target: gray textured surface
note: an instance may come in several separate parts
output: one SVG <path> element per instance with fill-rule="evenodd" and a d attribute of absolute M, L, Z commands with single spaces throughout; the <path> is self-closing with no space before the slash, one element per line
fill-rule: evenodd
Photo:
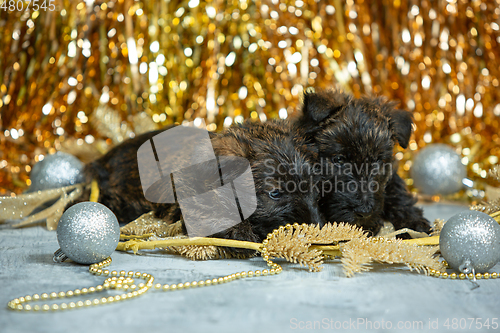
<path fill-rule="evenodd" d="M 500 317 L 500 279 L 492 281 L 479 281 L 480 287 L 473 290 L 471 282 L 436 279 L 410 272 L 403 266 L 377 265 L 373 271 L 345 279 L 339 263 L 326 263 L 321 273 L 311 273 L 297 265 L 283 264 L 284 271 L 281 275 L 238 280 L 222 285 L 171 292 L 151 291 L 136 299 L 115 304 L 57 313 L 21 313 L 8 310 L 5 306 L 10 299 L 28 294 L 75 289 L 100 284 L 105 278 L 89 275 L 86 266 L 69 263 L 56 264 L 52 262 L 52 254 L 58 247 L 55 233 L 40 227 L 18 230 L 0 230 L 0 332 L 152 332 L 261 332 L 302 331 L 299 327 L 318 321 L 326 332 L 340 323 L 349 331 L 386 331 L 376 326 L 391 322 L 393 331 L 397 331 L 397 324 L 407 325 L 406 331 L 446 331 L 445 323 L 448 318 L 451 332 L 470 331 L 451 328 L 453 318 L 465 318 L 468 329 L 472 318 L 482 318 L 478 322 Z M 248 260 L 226 260 L 195 262 L 177 256 L 150 254 L 138 256 L 118 252 L 113 254 L 112 270 L 137 270 L 153 274 L 159 283 L 174 283 L 211 278 L 245 270 L 264 269 L 265 263 L 259 258 Z M 461 206 L 434 205 L 424 208 L 428 219 L 446 218 L 466 208 Z M 349 322 L 357 323 L 358 319 L 372 321 L 372 328 L 362 325 L 348 327 Z M 411 328 L 418 320 L 424 324 L 424 329 Z M 437 329 L 429 329 L 429 320 L 435 324 Z M 500 264 L 492 268 L 499 272 Z M 490 326 L 489 332 L 497 331 Z"/>

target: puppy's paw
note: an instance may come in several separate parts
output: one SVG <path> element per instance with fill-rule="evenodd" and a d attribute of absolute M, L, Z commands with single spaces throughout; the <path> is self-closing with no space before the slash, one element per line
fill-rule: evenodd
<path fill-rule="evenodd" d="M 416 215 L 412 215 L 414 216 L 410 216 L 405 220 L 400 223 L 393 223 L 396 230 L 404 229 L 405 228 L 413 230 L 419 232 L 423 232 L 430 235 L 431 227 L 429 221 L 422 216 Z M 404 239 L 408 239 L 412 238 L 408 233 L 404 233 L 397 236 L 397 238 Z"/>
<path fill-rule="evenodd" d="M 424 232 L 428 234 L 430 234 L 431 230 L 431 225 L 429 221 L 425 218 L 422 216 L 414 216 L 416 217 L 412 220 L 408 221 L 409 222 L 407 226 L 406 227 L 413 230 L 420 232 Z"/>

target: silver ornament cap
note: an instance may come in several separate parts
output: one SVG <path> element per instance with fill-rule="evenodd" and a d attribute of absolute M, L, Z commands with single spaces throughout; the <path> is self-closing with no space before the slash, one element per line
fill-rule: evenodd
<path fill-rule="evenodd" d="M 461 163 L 461 157 L 449 146 L 445 144 L 432 144 L 425 147 L 415 156 L 411 170 L 411 176 L 414 182 L 414 185 L 421 193 L 431 195 L 441 194 L 443 195 L 452 194 L 460 190 L 463 186 L 462 182 L 466 175 L 466 166 Z"/>
<path fill-rule="evenodd" d="M 55 262 L 61 262 L 70 259 L 81 264 L 91 264 L 99 262 L 107 258 L 116 248 L 119 241 L 120 231 L 118 220 L 111 210 L 102 204 L 93 202 L 82 202 L 72 206 L 65 211 L 60 220 L 57 227 L 57 237 L 60 249 L 55 252 L 53 258 Z"/>
<path fill-rule="evenodd" d="M 440 251 L 444 258 L 452 268 L 464 273 L 482 273 L 486 272 L 500 261 L 500 225 L 490 216 L 482 212 L 474 211 L 466 211 L 453 216 L 444 224 L 440 234 Z"/>
<path fill-rule="evenodd" d="M 84 164 L 76 157 L 70 154 L 62 152 L 58 152 L 54 154 L 45 156 L 43 160 L 35 164 L 30 174 L 31 185 L 28 192 L 36 192 L 36 191 L 73 185 L 84 181 L 83 172 Z"/>

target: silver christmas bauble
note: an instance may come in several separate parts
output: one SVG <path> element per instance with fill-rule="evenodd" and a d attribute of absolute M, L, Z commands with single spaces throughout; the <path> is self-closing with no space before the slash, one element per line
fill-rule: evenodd
<path fill-rule="evenodd" d="M 31 185 L 28 192 L 35 192 L 35 191 L 61 187 L 72 185 L 83 181 L 83 173 L 84 164 L 79 159 L 69 153 L 58 152 L 54 154 L 45 156 L 43 160 L 35 164 L 32 169 L 30 176 L 31 181 Z"/>
<path fill-rule="evenodd" d="M 461 157 L 450 147 L 444 144 L 432 144 L 425 147 L 415 156 L 411 171 L 411 176 L 414 182 L 414 185 L 421 193 L 431 195 L 441 194 L 443 195 L 452 194 L 458 191 L 462 188 L 462 181 L 466 176 L 466 168 L 461 162 Z"/>
<path fill-rule="evenodd" d="M 474 271 L 478 273 L 486 272 L 500 261 L 500 226 L 490 215 L 476 211 L 466 211 L 453 216 L 444 225 L 440 234 L 440 251 L 444 258 L 452 268 L 464 273 L 470 273 Z"/>
<path fill-rule="evenodd" d="M 110 209 L 100 203 L 90 202 L 82 202 L 72 206 L 65 211 L 60 220 L 57 227 L 57 237 L 60 248 L 54 255 L 54 261 L 59 262 L 66 260 L 68 258 L 78 263 L 85 264 L 90 264 L 99 262 L 105 259 L 116 249 L 120 235 L 120 231 L 119 224 L 116 217 Z"/>

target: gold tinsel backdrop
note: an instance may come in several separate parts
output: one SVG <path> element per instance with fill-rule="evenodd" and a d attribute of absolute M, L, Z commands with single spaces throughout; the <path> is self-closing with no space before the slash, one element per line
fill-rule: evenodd
<path fill-rule="evenodd" d="M 451 0 L 429 1 L 374 0 L 320 1 L 316 0 L 144 1 L 123 0 L 111 1 L 84 1 L 55 0 L 53 8 L 35 10 L 27 2 L 6 0 L 0 11 L 0 195 L 19 193 L 28 187 L 30 168 L 46 154 L 61 150 L 71 152 L 85 161 L 100 154 L 128 136 L 163 125 L 206 119 L 207 129 L 218 130 L 247 118 L 261 121 L 272 118 L 293 116 L 299 105 L 303 90 L 310 87 L 323 88 L 337 86 L 356 95 L 376 94 L 400 101 L 401 106 L 414 112 L 416 129 L 408 151 L 396 153 L 403 173 L 411 168 L 413 152 L 429 143 L 443 142 L 453 145 L 462 156 L 471 178 L 477 180 L 487 177 L 487 170 L 498 161 L 500 153 L 499 123 L 500 115 L 500 0 L 478 1 Z M 13 7 L 13 3 L 24 6 L 23 11 Z"/>

